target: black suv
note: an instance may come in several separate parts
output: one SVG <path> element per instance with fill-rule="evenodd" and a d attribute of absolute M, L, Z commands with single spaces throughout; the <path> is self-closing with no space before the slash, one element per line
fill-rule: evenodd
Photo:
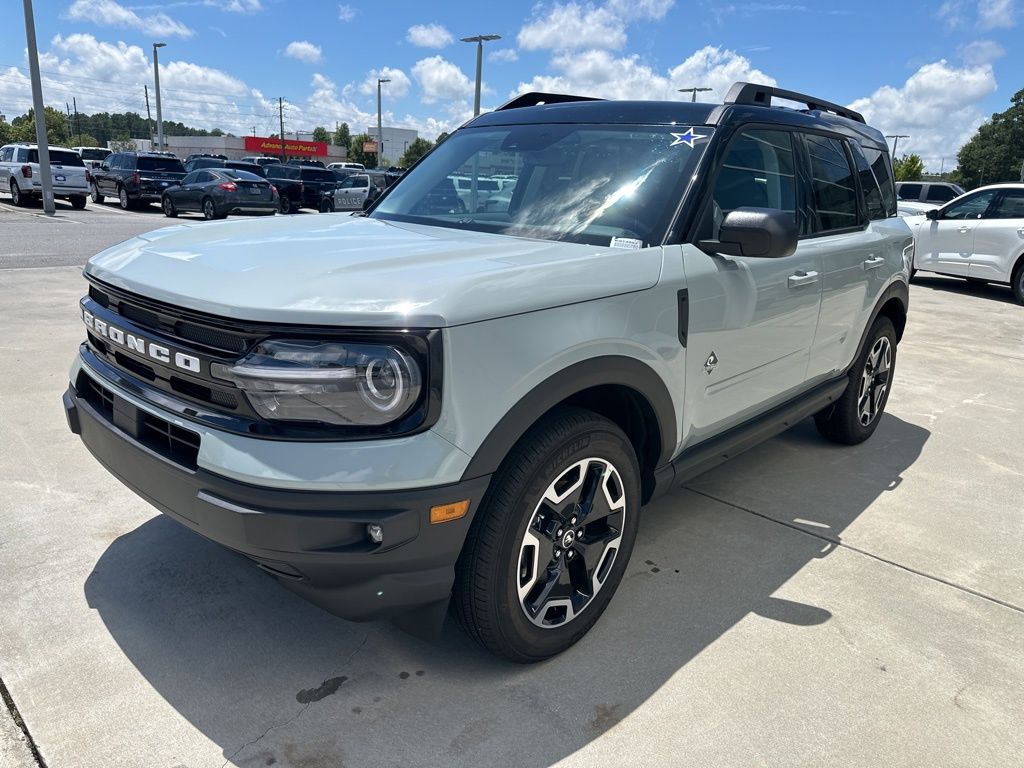
<path fill-rule="evenodd" d="M 179 158 L 160 153 L 119 152 L 107 158 L 100 167 L 89 172 L 89 188 L 92 201 L 96 204 L 102 204 L 106 196 L 116 197 L 122 209 L 127 210 L 142 204 L 160 201 L 162 194 L 168 187 L 178 185 L 187 173 Z"/>
<path fill-rule="evenodd" d="M 287 214 L 303 207 L 318 210 L 328 210 L 327 202 L 339 182 L 337 177 L 332 170 L 306 165 L 279 165 L 264 165 L 265 176 L 278 188 L 280 196 L 281 213 Z"/>

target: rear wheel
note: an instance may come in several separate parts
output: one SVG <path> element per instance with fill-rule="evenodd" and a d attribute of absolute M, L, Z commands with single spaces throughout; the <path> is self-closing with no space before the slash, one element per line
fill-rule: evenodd
<path fill-rule="evenodd" d="M 474 520 L 457 567 L 452 611 L 469 634 L 490 651 L 520 663 L 537 662 L 566 650 L 589 631 L 607 607 L 624 574 L 638 529 L 640 501 L 639 469 L 635 453 L 626 435 L 612 422 L 587 410 L 567 408 L 556 411 L 528 431 L 501 465 Z"/>
<path fill-rule="evenodd" d="M 216 209 L 216 206 L 212 198 L 207 197 L 202 200 L 202 209 L 205 220 L 213 220 L 223 218 L 226 216 L 218 213 Z"/>
<path fill-rule="evenodd" d="M 22 194 L 18 185 L 17 182 L 12 179 L 10 183 L 10 191 L 12 199 L 12 205 L 20 207 L 27 205 L 27 200 L 26 196 Z"/>
<path fill-rule="evenodd" d="M 104 196 L 99 192 L 98 187 L 94 182 L 90 186 L 90 196 L 93 203 L 98 205 L 103 204 L 104 200 Z"/>
<path fill-rule="evenodd" d="M 178 213 L 173 202 L 168 195 L 164 195 L 161 202 L 162 209 L 166 217 L 173 218 L 177 217 Z"/>
<path fill-rule="evenodd" d="M 294 209 L 292 202 L 288 196 L 282 195 L 280 199 L 279 207 L 282 214 L 288 214 L 292 213 Z"/>
<path fill-rule="evenodd" d="M 86 197 L 83 195 L 70 196 L 69 200 L 72 208 L 79 210 L 86 208 L 87 201 Z"/>
<path fill-rule="evenodd" d="M 132 207 L 132 203 L 125 187 L 122 186 L 118 188 L 118 197 L 119 205 L 122 210 L 130 210 Z"/>
<path fill-rule="evenodd" d="M 1024 258 L 1021 258 L 1018 263 L 1012 276 L 1011 285 L 1015 298 L 1019 303 L 1024 304 Z"/>
<path fill-rule="evenodd" d="M 877 427 L 888 399 L 895 365 L 897 342 L 895 329 L 890 319 L 884 316 L 876 319 L 868 335 L 863 351 L 848 373 L 849 382 L 842 396 L 833 404 L 815 415 L 815 422 L 820 434 L 833 441 L 851 445 L 860 443 L 869 438 Z"/>

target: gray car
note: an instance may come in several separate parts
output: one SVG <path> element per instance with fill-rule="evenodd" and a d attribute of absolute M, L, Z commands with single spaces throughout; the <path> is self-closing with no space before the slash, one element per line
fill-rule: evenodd
<path fill-rule="evenodd" d="M 167 516 L 244 556 L 292 591 L 349 620 L 393 619 L 412 632 L 436 636 L 449 609 L 471 636 L 489 650 L 517 662 L 535 662 L 568 649 L 594 626 L 622 581 L 637 536 L 643 504 L 811 415 L 825 439 L 852 445 L 868 440 L 883 417 L 907 316 L 911 232 L 897 210 L 886 138 L 855 112 L 818 98 L 766 86 L 738 82 L 723 103 L 605 101 L 558 94 L 526 94 L 458 129 L 381 196 L 365 215 L 222 223 L 152 231 L 93 257 L 84 270 L 90 289 L 79 307 L 86 337 L 72 366 L 64 406 L 70 427 L 103 465 Z M 509 172 L 518 180 L 502 210 L 468 210 L 452 179 Z M 801 110 L 771 106 L 776 98 L 805 105 Z M 623 605 L 618 618 L 628 622 L 634 606 Z"/>
<path fill-rule="evenodd" d="M 224 218 L 232 213 L 252 213 L 272 215 L 278 211 L 279 199 L 276 188 L 269 182 L 256 174 L 246 171 L 227 168 L 204 168 L 189 173 L 178 186 L 171 187 L 164 191 L 161 200 L 161 206 L 165 215 L 172 218 L 183 212 L 193 211 L 202 213 L 207 220 Z"/>

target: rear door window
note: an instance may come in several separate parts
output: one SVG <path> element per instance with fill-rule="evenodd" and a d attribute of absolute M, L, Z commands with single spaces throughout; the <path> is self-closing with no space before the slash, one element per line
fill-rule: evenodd
<path fill-rule="evenodd" d="M 1024 219 L 1024 189 L 1012 189 L 1004 191 L 996 207 L 989 217 L 999 219 Z"/>
<path fill-rule="evenodd" d="M 824 233 L 858 227 L 860 223 L 857 188 L 852 168 L 843 142 L 835 138 L 813 134 L 804 134 L 810 162 L 811 178 L 811 196 L 816 221 L 815 232 Z"/>
<path fill-rule="evenodd" d="M 897 192 L 899 200 L 914 201 L 919 200 L 923 188 L 921 184 L 915 184 L 903 183 L 898 188 Z"/>
<path fill-rule="evenodd" d="M 941 203 L 950 201 L 959 195 L 951 188 L 941 185 L 930 185 L 927 190 L 926 197 L 926 202 L 936 202 Z"/>

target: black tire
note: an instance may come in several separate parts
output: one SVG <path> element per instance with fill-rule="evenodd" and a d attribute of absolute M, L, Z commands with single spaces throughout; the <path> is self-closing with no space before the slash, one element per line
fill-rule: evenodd
<path fill-rule="evenodd" d="M 1018 303 L 1024 304 L 1024 257 L 1018 260 L 1011 279 L 1011 287 L 1014 295 Z"/>
<path fill-rule="evenodd" d="M 93 203 L 99 205 L 104 203 L 104 196 L 99 192 L 98 187 L 95 183 L 90 185 L 90 196 Z"/>
<path fill-rule="evenodd" d="M 13 178 L 10 182 L 10 192 L 12 199 L 12 205 L 19 207 L 27 207 L 28 203 L 28 196 L 21 193 L 20 188 L 17 183 Z"/>
<path fill-rule="evenodd" d="M 164 195 L 161 201 L 161 207 L 166 217 L 171 218 L 175 218 L 178 216 L 178 212 L 174 205 L 174 203 L 168 195 Z"/>
<path fill-rule="evenodd" d="M 334 207 L 333 200 L 329 197 L 324 197 L 321 201 L 319 209 L 320 213 L 334 213 Z"/>
<path fill-rule="evenodd" d="M 848 445 L 858 444 L 868 439 L 878 426 L 890 393 L 896 364 L 897 339 L 895 329 L 890 319 L 883 316 L 877 318 L 866 339 L 864 348 L 848 373 L 849 382 L 842 396 L 834 403 L 815 415 L 815 423 L 819 432 L 829 440 Z M 888 345 L 888 361 L 883 370 L 884 350 Z M 878 388 L 884 383 L 884 388 L 880 393 Z"/>
<path fill-rule="evenodd" d="M 281 195 L 279 205 L 281 213 L 286 215 L 294 212 L 294 207 L 292 202 L 287 195 Z"/>
<path fill-rule="evenodd" d="M 201 208 L 202 212 L 206 220 L 213 220 L 225 218 L 225 214 L 222 214 L 217 211 L 215 203 L 211 197 L 207 197 L 202 199 Z"/>
<path fill-rule="evenodd" d="M 118 200 L 120 208 L 125 211 L 130 210 L 134 207 L 125 187 L 119 186 L 117 191 L 118 193 Z"/>
<path fill-rule="evenodd" d="M 630 441 L 616 424 L 590 411 L 577 408 L 560 408 L 532 427 L 515 446 L 496 473 L 480 508 L 476 513 L 457 565 L 451 610 L 468 634 L 490 651 L 517 663 L 537 662 L 561 653 L 583 637 L 600 618 L 624 575 L 639 525 L 640 495 L 639 466 Z M 571 609 L 557 604 L 571 601 L 551 599 L 544 582 L 556 572 L 570 584 L 564 588 L 581 603 Z M 557 485 L 555 481 L 570 482 L 559 511 L 542 498 Z M 590 596 L 574 591 L 578 576 L 590 584 Z M 580 485 L 564 479 L 576 470 Z M 526 603 L 540 606 L 531 619 Z M 591 570 L 605 575 L 599 581 L 589 574 Z M 606 500 L 614 495 L 614 507 Z M 520 585 L 528 592 L 520 597 Z"/>
<path fill-rule="evenodd" d="M 73 209 L 80 210 L 85 209 L 87 202 L 87 198 L 83 195 L 76 195 L 69 198 L 70 203 Z"/>

